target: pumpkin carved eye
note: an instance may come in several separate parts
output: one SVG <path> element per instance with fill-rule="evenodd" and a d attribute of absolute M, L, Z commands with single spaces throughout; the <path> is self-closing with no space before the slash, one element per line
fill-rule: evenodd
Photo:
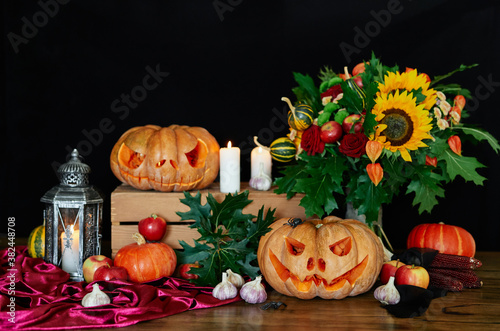
<path fill-rule="evenodd" d="M 300 256 L 303 252 L 305 248 L 305 244 L 302 243 L 295 239 L 289 237 L 285 237 L 285 241 L 287 248 L 288 252 L 292 255 L 296 256 Z"/>
<path fill-rule="evenodd" d="M 351 237 L 347 237 L 345 238 L 340 240 L 333 244 L 329 246 L 329 248 L 332 252 L 333 253 L 338 256 L 343 256 L 347 255 L 351 251 L 352 245 Z"/>
<path fill-rule="evenodd" d="M 185 154 L 190 165 L 195 168 L 201 168 L 205 166 L 205 161 L 208 154 L 208 149 L 206 145 L 203 141 L 199 140 L 198 141 L 198 142 L 194 149 L 186 153 Z"/>
<path fill-rule="evenodd" d="M 132 169 L 137 169 L 143 162 L 146 156 L 147 155 L 137 152 L 134 151 L 124 144 L 123 144 L 121 148 L 118 156 L 121 162 L 129 168 Z"/>

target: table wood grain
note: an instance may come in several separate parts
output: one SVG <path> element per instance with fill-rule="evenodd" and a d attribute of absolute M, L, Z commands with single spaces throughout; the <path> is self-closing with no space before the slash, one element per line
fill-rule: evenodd
<path fill-rule="evenodd" d="M 326 300 L 318 298 L 310 300 L 302 300 L 282 295 L 272 290 L 268 296 L 268 301 L 283 301 L 287 306 L 276 309 L 262 310 L 260 306 L 239 302 L 215 308 L 193 310 L 159 319 L 143 322 L 119 329 L 124 331 L 173 329 L 174 330 L 278 330 L 307 330 L 333 328 L 338 329 L 377 330 L 500 330 L 500 252 L 478 252 L 475 256 L 483 262 L 483 266 L 477 270 L 478 276 L 482 278 L 484 285 L 479 289 L 464 289 L 461 293 L 449 292 L 446 296 L 432 300 L 429 308 L 422 316 L 414 318 L 397 318 L 387 312 L 373 296 L 373 290 L 361 295 L 340 300 Z"/>

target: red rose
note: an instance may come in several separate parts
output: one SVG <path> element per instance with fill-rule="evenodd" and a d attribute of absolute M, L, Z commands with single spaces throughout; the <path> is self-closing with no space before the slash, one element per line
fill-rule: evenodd
<path fill-rule="evenodd" d="M 342 139 L 339 147 L 339 151 L 347 156 L 358 158 L 364 154 L 365 154 L 365 147 L 368 139 L 364 133 L 354 133 L 350 134 L 346 134 Z"/>
<path fill-rule="evenodd" d="M 333 101 L 339 94 L 343 93 L 340 83 L 331 87 L 327 90 L 325 92 L 321 93 L 321 99 L 323 99 L 325 97 L 332 97 L 331 101 Z"/>
<path fill-rule="evenodd" d="M 324 149 L 325 144 L 320 138 L 321 130 L 319 126 L 313 124 L 307 129 L 303 133 L 301 141 L 301 147 L 306 151 L 308 155 L 314 155 L 317 153 L 322 153 Z"/>

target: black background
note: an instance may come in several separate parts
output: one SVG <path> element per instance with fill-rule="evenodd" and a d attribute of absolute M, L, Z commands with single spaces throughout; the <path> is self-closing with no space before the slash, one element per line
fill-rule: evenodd
<path fill-rule="evenodd" d="M 279 100 L 285 95 L 295 100 L 291 90 L 295 85 L 292 71 L 316 76 L 320 67 L 327 64 L 339 72 L 371 57 L 372 50 L 386 65 L 416 68 L 433 76 L 447 73 L 462 64 L 479 63 L 478 67 L 456 75 L 450 80 L 470 89 L 475 98 L 469 105 L 471 117 L 466 121 L 478 124 L 499 138 L 500 70 L 499 34 L 500 3 L 493 1 L 251 1 L 247 0 L 193 1 L 102 1 L 52 0 L 30 1 L 4 0 L 2 4 L 3 13 L 2 76 L 2 157 L 0 175 L 3 196 L 1 200 L 1 233 L 6 234 L 7 217 L 15 217 L 17 236 L 27 236 L 31 229 L 42 222 L 40 197 L 58 182 L 54 172 L 54 165 L 65 162 L 70 149 L 77 147 L 93 171 L 90 181 L 105 194 L 105 237 L 110 238 L 110 194 L 120 183 L 109 169 L 109 154 L 118 137 L 130 127 L 148 124 L 162 125 L 181 124 L 206 127 L 223 146 L 230 140 L 242 150 L 242 181 L 248 181 L 252 137 L 258 134 L 260 142 L 267 144 L 288 132 L 282 120 L 285 104 Z M 431 214 L 420 215 L 412 203 L 413 195 L 400 197 L 384 209 L 384 228 L 395 248 L 404 248 L 407 234 L 418 223 L 442 221 L 462 226 L 471 232 L 480 250 L 500 250 L 500 220 L 497 209 L 500 190 L 499 157 L 486 143 L 475 145 L 464 142 L 463 155 L 476 157 L 488 167 L 478 171 L 488 179 L 482 187 L 458 178 L 446 188 L 446 196 Z M 164 80 L 125 111 L 123 98 L 142 86 L 148 66 L 165 74 Z M 106 130 L 99 126 L 108 122 Z"/>

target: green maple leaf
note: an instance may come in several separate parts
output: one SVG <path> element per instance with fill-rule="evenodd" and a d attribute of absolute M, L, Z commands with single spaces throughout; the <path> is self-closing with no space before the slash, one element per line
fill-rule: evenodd
<path fill-rule="evenodd" d="M 249 190 L 238 194 L 228 194 L 220 204 L 209 192 L 206 205 L 201 205 L 201 195 L 199 191 L 194 197 L 185 191 L 185 199 L 180 200 L 190 207 L 190 211 L 178 213 L 182 220 L 195 220 L 195 226 L 201 235 L 198 239 L 194 240 L 194 246 L 190 246 L 184 241 L 179 241 L 182 249 L 176 252 L 180 263 L 191 263 L 198 262 L 201 268 L 193 268 L 190 272 L 200 277 L 192 282 L 207 286 L 215 286 L 222 280 L 222 273 L 231 268 L 234 272 L 249 272 L 254 276 L 257 268 L 256 253 L 260 237 L 269 231 L 269 225 L 274 222 L 274 210 L 269 210 L 264 217 L 264 206 L 260 209 L 255 224 L 253 220 L 255 215 L 243 214 L 242 210 L 253 201 L 248 200 Z"/>
<path fill-rule="evenodd" d="M 278 186 L 273 193 L 280 194 L 287 193 L 287 199 L 291 199 L 295 194 L 294 188 L 296 184 L 296 179 L 302 177 L 307 176 L 307 173 L 304 172 L 304 166 L 306 163 L 300 160 L 299 163 L 294 165 L 290 165 L 282 170 L 281 172 L 284 176 L 275 179 L 274 184 Z"/>
<path fill-rule="evenodd" d="M 211 207 L 207 204 L 203 205 L 201 203 L 201 194 L 199 191 L 195 196 L 191 196 L 186 190 L 184 193 L 185 198 L 180 200 L 184 204 L 191 208 L 188 212 L 176 212 L 177 215 L 181 217 L 181 221 L 188 220 L 193 220 L 196 222 L 188 227 L 192 228 L 196 228 L 201 229 L 208 232 L 212 231 L 210 222 L 209 221 Z"/>
<path fill-rule="evenodd" d="M 335 191 L 339 193 L 343 193 L 342 188 L 342 181 L 344 172 L 350 168 L 346 164 L 346 158 L 342 157 L 334 156 L 336 157 L 332 157 L 326 158 L 322 160 L 323 165 L 322 172 L 323 175 L 329 175 L 332 179 L 334 183 L 338 186 Z"/>
<path fill-rule="evenodd" d="M 334 190 L 338 190 L 337 185 L 333 181 L 329 175 L 321 175 L 322 168 L 309 169 L 311 177 L 309 178 L 298 179 L 295 188 L 297 192 L 305 193 L 305 195 L 301 200 L 299 204 L 300 206 L 304 207 L 307 218 L 316 215 L 320 217 L 330 214 L 333 210 L 338 208 L 338 205 L 333 195 Z"/>
<path fill-rule="evenodd" d="M 418 178 L 411 181 L 407 188 L 406 194 L 413 192 L 415 193 L 415 197 L 413 201 L 413 206 L 419 204 L 419 213 L 421 214 L 425 211 L 430 213 L 434 206 L 438 204 L 437 196 L 438 197 L 444 198 L 444 189 L 438 185 L 439 182 L 445 179 L 441 176 L 428 170 L 425 172 L 420 173 Z"/>
<path fill-rule="evenodd" d="M 485 131 L 477 128 L 469 127 L 465 127 L 461 126 L 463 127 L 455 127 L 452 129 L 457 130 L 461 130 L 465 133 L 469 135 L 472 135 L 476 140 L 481 141 L 487 141 L 497 154 L 500 150 L 500 146 L 498 142 L 492 135 Z"/>
<path fill-rule="evenodd" d="M 238 262 L 241 266 L 241 271 L 253 279 L 259 275 L 259 271 L 260 271 L 259 267 L 258 267 L 254 265 L 256 260 L 257 260 L 257 256 L 256 253 L 252 252 L 252 253 L 247 254 L 244 260 L 239 260 Z"/>
<path fill-rule="evenodd" d="M 454 180 L 457 175 L 461 176 L 467 181 L 473 181 L 477 185 L 483 185 L 483 183 L 486 178 L 478 174 L 476 170 L 478 168 L 486 167 L 473 157 L 469 157 L 461 156 L 456 154 L 449 149 L 443 152 L 438 158 L 438 160 L 444 160 L 446 163 L 446 168 L 451 180 Z"/>
<path fill-rule="evenodd" d="M 207 259 L 210 255 L 210 251 L 212 250 L 212 247 L 208 245 L 200 243 L 195 240 L 194 242 L 195 246 L 193 247 L 188 244 L 185 241 L 181 240 L 179 242 L 183 250 L 176 250 L 175 252 L 177 256 L 178 264 L 184 264 L 195 263 L 195 262 Z"/>

